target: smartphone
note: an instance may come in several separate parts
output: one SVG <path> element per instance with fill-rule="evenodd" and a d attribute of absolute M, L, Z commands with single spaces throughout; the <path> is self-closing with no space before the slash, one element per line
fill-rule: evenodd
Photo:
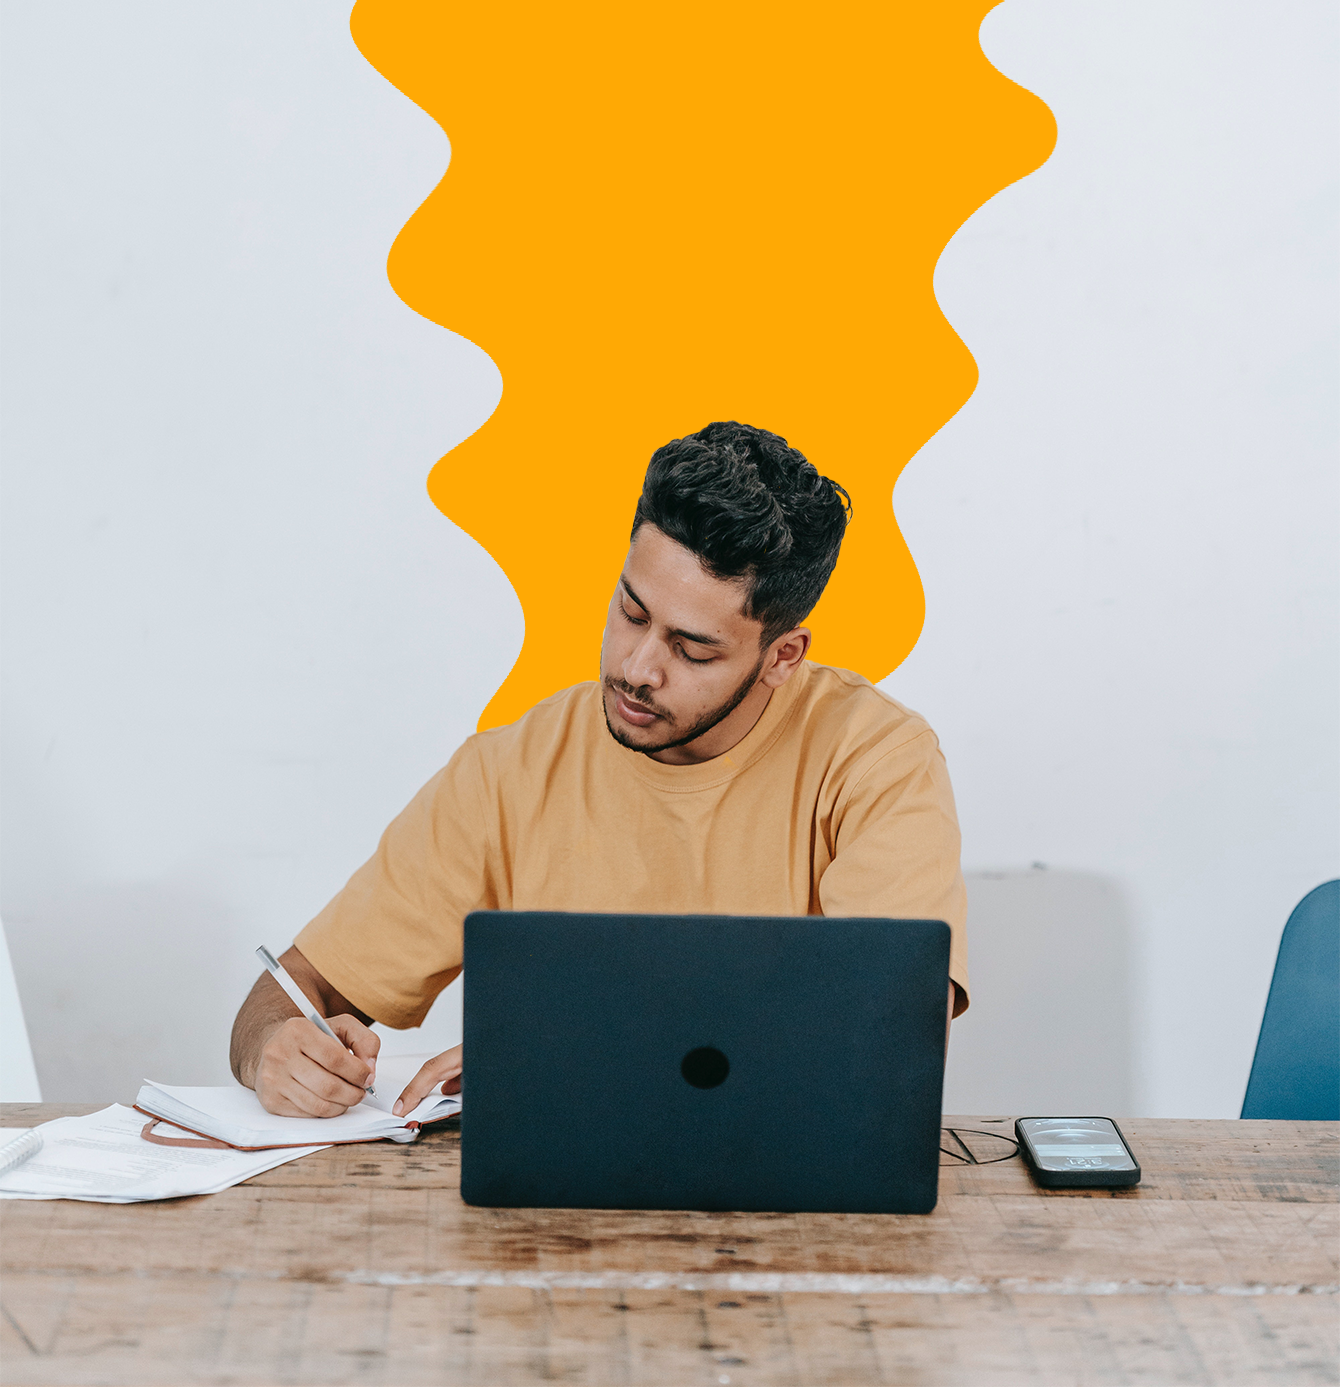
<path fill-rule="evenodd" d="M 1137 1185 L 1141 1177 L 1140 1166 L 1123 1135 L 1111 1118 L 1091 1117 L 1035 1117 L 1018 1119 L 1014 1127 L 1021 1151 L 1038 1183 L 1047 1188 L 1120 1187 Z"/>

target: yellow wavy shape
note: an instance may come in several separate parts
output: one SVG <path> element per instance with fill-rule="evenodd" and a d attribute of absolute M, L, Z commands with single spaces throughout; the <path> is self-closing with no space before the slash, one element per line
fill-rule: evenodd
<path fill-rule="evenodd" d="M 354 40 L 371 65 L 442 125 L 453 147 L 448 173 L 401 231 L 387 261 L 392 287 L 411 308 L 479 344 L 501 368 L 505 394 L 489 423 L 434 466 L 427 486 L 435 504 L 486 548 L 509 577 L 525 611 L 524 649 L 479 726 L 509 722 L 550 691 L 596 676 L 600 633 L 647 458 L 656 446 L 716 419 L 733 418 L 780 432 L 853 495 L 854 516 L 836 572 L 812 620 L 815 658 L 882 679 L 913 648 L 925 617 L 921 581 L 892 514 L 891 489 L 905 462 L 965 403 L 976 383 L 976 363 L 938 309 L 931 284 L 936 260 L 955 230 L 991 195 L 1044 162 L 1056 141 L 1049 108 L 988 64 L 976 36 L 992 0 L 839 0 L 826 6 L 758 0 L 691 0 L 671 6 L 432 0 L 358 0 L 350 20 Z"/>

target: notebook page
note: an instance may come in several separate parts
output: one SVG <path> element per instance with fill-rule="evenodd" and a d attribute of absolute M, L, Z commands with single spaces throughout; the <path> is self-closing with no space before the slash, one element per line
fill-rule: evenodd
<path fill-rule="evenodd" d="M 167 1117 L 195 1130 L 206 1130 L 188 1120 L 191 1110 L 208 1118 L 208 1131 L 237 1146 L 259 1146 L 285 1144 L 327 1144 L 371 1139 L 398 1134 L 401 1140 L 412 1139 L 412 1133 L 403 1130 L 406 1119 L 396 1119 L 366 1101 L 333 1118 L 304 1118 L 277 1116 L 266 1111 L 253 1091 L 238 1085 L 215 1087 L 174 1086 L 147 1081 L 138 1104 L 156 1110 L 150 1089 L 176 1100 Z"/>
<path fill-rule="evenodd" d="M 374 1082 L 375 1092 L 364 1100 L 364 1105 L 378 1108 L 389 1114 L 403 1091 L 425 1062 L 434 1057 L 430 1052 L 378 1057 Z M 423 1122 L 454 1114 L 460 1107 L 459 1095 L 442 1096 L 439 1085 L 410 1112 L 404 1115 L 401 1120 Z"/>

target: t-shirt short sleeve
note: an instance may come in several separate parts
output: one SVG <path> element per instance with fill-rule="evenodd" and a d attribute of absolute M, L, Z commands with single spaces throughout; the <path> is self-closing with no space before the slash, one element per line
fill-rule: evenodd
<path fill-rule="evenodd" d="M 955 1015 L 967 1007 L 966 926 L 966 892 L 960 868 L 960 834 L 947 767 L 933 732 L 928 728 L 876 756 L 859 774 L 835 812 L 834 858 L 818 883 L 822 913 L 831 917 L 885 915 L 891 918 L 943 920 L 951 928 L 950 977 L 958 986 Z"/>
<path fill-rule="evenodd" d="M 300 933 L 294 943 L 315 968 L 354 1005 L 378 1022 L 400 1029 L 421 1024 L 438 993 L 461 971 L 464 917 L 474 909 L 497 908 L 490 870 L 490 839 L 483 780 L 476 739 L 470 739 L 420 791 L 383 834 L 377 850 L 327 906 Z"/>

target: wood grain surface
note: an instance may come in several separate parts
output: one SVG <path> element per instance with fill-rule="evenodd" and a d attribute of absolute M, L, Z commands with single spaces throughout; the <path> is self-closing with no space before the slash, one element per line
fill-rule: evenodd
<path fill-rule="evenodd" d="M 1338 1382 L 1337 1123 L 1123 1121 L 1145 1171 L 1141 1186 L 1121 1191 L 1040 1191 L 1017 1157 L 991 1165 L 944 1164 L 939 1207 L 929 1217 L 474 1209 L 459 1201 L 459 1134 L 453 1124 L 406 1148 L 388 1143 L 330 1148 L 217 1195 L 131 1206 L 9 1201 L 0 1206 L 4 1269 L 0 1381 L 10 1384 L 532 1383 L 718 1384 L 1325 1383 Z M 946 1118 L 982 1156 L 1009 1148 L 981 1133 L 1010 1132 L 1005 1118 Z M 5 1104 L 0 1123 L 29 1126 L 71 1109 Z"/>

